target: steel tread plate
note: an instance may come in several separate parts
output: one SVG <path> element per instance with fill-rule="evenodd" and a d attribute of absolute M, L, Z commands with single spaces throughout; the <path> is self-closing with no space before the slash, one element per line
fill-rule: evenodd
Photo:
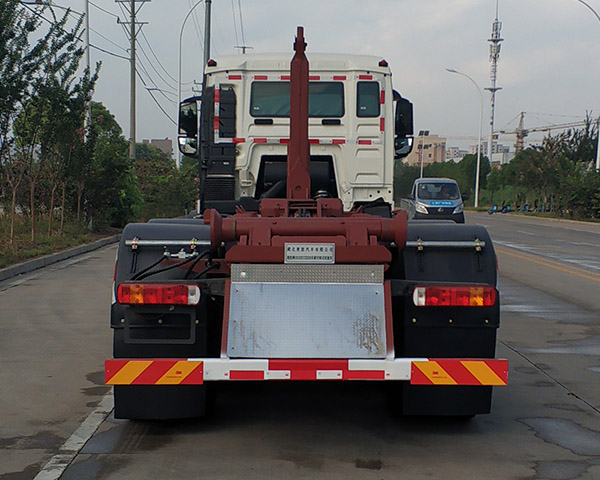
<path fill-rule="evenodd" d="M 384 277 L 384 265 L 344 265 L 340 264 L 330 265 L 269 264 L 232 264 L 231 269 L 231 281 L 242 283 L 296 283 L 311 284 L 315 283 L 324 284 L 382 284 Z"/>

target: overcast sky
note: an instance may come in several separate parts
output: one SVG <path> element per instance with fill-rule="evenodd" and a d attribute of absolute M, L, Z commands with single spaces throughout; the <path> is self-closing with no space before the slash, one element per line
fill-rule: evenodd
<path fill-rule="evenodd" d="M 237 45 L 253 46 L 251 52 L 291 52 L 297 25 L 304 25 L 308 45 L 307 54 L 310 62 L 310 52 L 374 54 L 387 59 L 392 69 L 394 87 L 415 104 L 415 129 L 447 136 L 449 145 L 463 145 L 477 142 L 459 141 L 458 137 L 477 137 L 480 107 L 478 90 L 465 78 L 447 72 L 445 68 L 453 68 L 471 76 L 483 88 L 489 86 L 489 39 L 497 0 L 213 0 L 213 34 L 211 56 L 238 54 Z M 496 129 L 516 128 L 519 112 L 526 111 L 526 127 L 532 127 L 581 120 L 587 112 L 600 115 L 600 23 L 590 10 L 576 0 L 500 0 L 499 9 L 503 39 L 497 84 L 503 88 L 497 95 Z M 139 37 L 138 68 L 147 85 L 163 89 L 151 92 L 172 119 L 176 118 L 179 35 L 182 22 L 197 0 L 152 0 L 141 5 L 137 21 L 146 22 Z M 100 79 L 95 95 L 116 117 L 125 133 L 129 137 L 129 62 L 92 48 L 92 63 L 102 61 Z M 127 21 L 118 3 L 112 0 L 94 0 L 90 6 L 91 44 L 119 55 L 128 56 L 128 38 L 116 19 Z M 200 4 L 188 20 L 184 29 L 182 81 L 184 98 L 192 94 L 193 80 L 201 81 L 202 44 L 205 6 Z M 176 137 L 176 128 L 156 104 L 142 83 L 137 81 L 137 139 Z M 85 0 L 54 0 L 57 5 L 69 6 L 83 13 Z M 484 91 L 484 137 L 489 131 L 489 93 Z M 599 14 L 600 0 L 586 0 Z M 501 142 L 512 145 L 514 137 L 502 137 Z M 240 25 L 240 4 L 243 32 Z"/>

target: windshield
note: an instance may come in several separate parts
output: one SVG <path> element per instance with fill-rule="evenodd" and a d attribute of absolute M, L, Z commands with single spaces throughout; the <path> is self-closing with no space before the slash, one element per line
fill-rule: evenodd
<path fill-rule="evenodd" d="M 419 183 L 417 193 L 417 198 L 424 200 L 457 200 L 460 198 L 460 194 L 457 185 L 453 183 L 432 182 L 430 183 Z"/>
<path fill-rule="evenodd" d="M 261 81 L 252 83 L 250 112 L 253 117 L 289 117 L 290 107 L 290 82 L 273 82 Z M 344 116 L 344 101 L 343 82 L 309 82 L 309 117 L 333 117 L 338 118 Z"/>

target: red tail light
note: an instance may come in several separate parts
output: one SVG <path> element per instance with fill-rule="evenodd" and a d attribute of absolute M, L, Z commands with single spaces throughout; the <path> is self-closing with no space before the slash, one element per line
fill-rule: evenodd
<path fill-rule="evenodd" d="M 430 286 L 426 287 L 415 287 L 413 294 L 413 302 L 415 306 L 445 306 L 488 307 L 493 306 L 496 302 L 497 292 L 495 288 L 490 286 Z"/>
<path fill-rule="evenodd" d="M 189 284 L 159 284 L 137 283 L 123 283 L 118 286 L 117 295 L 118 302 L 122 304 L 139 305 L 197 305 L 200 301 L 201 294 L 198 286 Z"/>

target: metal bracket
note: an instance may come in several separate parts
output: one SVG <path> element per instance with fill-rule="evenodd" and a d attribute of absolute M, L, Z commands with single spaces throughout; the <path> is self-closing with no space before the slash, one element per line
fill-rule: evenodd
<path fill-rule="evenodd" d="M 473 241 L 425 241 L 420 238 L 414 241 L 406 241 L 406 247 L 416 248 L 419 252 L 423 251 L 425 247 L 436 248 L 474 248 L 476 252 L 481 252 L 482 248 L 486 246 L 486 242 L 477 238 Z"/>
<path fill-rule="evenodd" d="M 198 246 L 210 246 L 210 240 L 199 240 L 195 237 L 188 240 L 142 240 L 135 236 L 132 240 L 125 240 L 125 245 L 130 246 L 133 251 L 143 246 L 150 247 L 157 247 L 161 248 L 174 247 L 188 248 L 194 252 Z"/>
<path fill-rule="evenodd" d="M 188 253 L 182 248 L 179 252 L 175 253 L 170 253 L 168 249 L 165 249 L 163 255 L 168 258 L 173 259 L 178 259 L 183 260 L 198 256 L 198 254 L 193 248 L 191 253 Z"/>

